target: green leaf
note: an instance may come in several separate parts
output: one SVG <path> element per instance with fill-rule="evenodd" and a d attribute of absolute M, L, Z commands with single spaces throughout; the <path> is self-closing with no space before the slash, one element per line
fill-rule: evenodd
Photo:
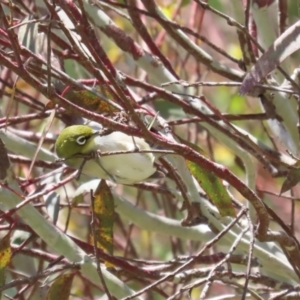
<path fill-rule="evenodd" d="M 180 7 L 183 7 L 188 5 L 189 3 L 190 5 L 191 0 L 183 0 L 181 3 Z"/>
<path fill-rule="evenodd" d="M 280 195 L 285 192 L 289 190 L 293 187 L 300 182 L 300 169 L 298 168 L 296 169 L 291 169 L 288 174 L 282 186 L 280 193 Z"/>
<path fill-rule="evenodd" d="M 10 163 L 5 145 L 1 139 L 0 140 L 0 180 L 1 180 L 5 179 L 7 175 L 7 171 L 10 166 Z"/>
<path fill-rule="evenodd" d="M 64 300 L 68 300 L 70 296 L 71 289 L 73 280 L 75 273 L 71 273 L 69 274 L 65 274 L 58 276 L 54 282 L 51 286 L 47 294 L 47 300 L 58 300 L 56 299 Z"/>
<path fill-rule="evenodd" d="M 221 215 L 222 216 L 226 216 L 235 217 L 236 215 L 233 205 L 226 189 L 223 185 L 221 180 L 212 172 L 204 169 L 199 166 L 191 161 L 187 161 L 187 165 L 191 173 L 196 179 L 211 201 L 218 209 Z"/>

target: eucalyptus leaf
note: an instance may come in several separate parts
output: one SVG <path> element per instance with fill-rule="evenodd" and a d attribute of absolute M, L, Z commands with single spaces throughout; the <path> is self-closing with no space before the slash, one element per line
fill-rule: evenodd
<path fill-rule="evenodd" d="M 300 168 L 295 168 L 297 169 L 291 169 L 288 174 L 282 186 L 280 191 L 280 195 L 285 192 L 289 190 L 300 182 Z"/>
<path fill-rule="evenodd" d="M 38 53 L 39 48 L 38 50 L 40 44 L 45 43 L 45 36 L 38 33 L 38 22 L 34 20 L 34 16 L 27 16 L 22 20 L 23 25 L 20 26 L 18 34 L 18 39 L 20 43 L 21 44 L 32 52 L 34 53 Z M 38 37 L 40 41 L 38 43 Z"/>
<path fill-rule="evenodd" d="M 288 28 L 283 34 L 278 37 L 275 41 L 259 59 L 249 72 L 246 75 L 243 81 L 242 85 L 240 89 L 240 93 L 243 94 L 247 93 L 254 88 L 257 83 L 268 75 L 272 71 L 285 59 L 300 48 L 300 20 L 293 25 Z"/>
<path fill-rule="evenodd" d="M 0 137 L 0 180 L 4 180 L 7 175 L 7 171 L 10 165 L 10 162 L 7 153 L 7 149 L 6 151 L 5 145 Z"/>
<path fill-rule="evenodd" d="M 55 225 L 58 219 L 60 207 L 60 196 L 58 193 L 54 192 L 51 192 L 46 198 L 45 204 L 46 206 L 47 211 L 49 215 L 52 219 L 53 220 L 53 224 Z"/>

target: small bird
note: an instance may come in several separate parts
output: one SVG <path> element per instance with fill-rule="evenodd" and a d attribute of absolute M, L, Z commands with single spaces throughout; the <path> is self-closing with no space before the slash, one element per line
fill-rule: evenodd
<path fill-rule="evenodd" d="M 82 169 L 82 173 L 92 177 L 99 178 L 112 181 L 116 183 L 127 184 L 132 184 L 144 181 L 152 177 L 156 177 L 157 168 L 154 166 L 155 156 L 151 153 L 139 153 L 138 150 L 151 150 L 150 146 L 144 139 L 130 136 L 124 133 L 117 131 L 102 134 L 88 125 L 73 125 L 62 130 L 57 139 L 55 145 L 55 150 L 59 158 L 64 159 L 66 164 L 75 169 Z M 131 153 L 106 155 L 101 157 L 101 152 L 113 152 L 116 151 L 136 151 Z M 90 158 L 80 157 L 80 154 L 95 154 Z"/>

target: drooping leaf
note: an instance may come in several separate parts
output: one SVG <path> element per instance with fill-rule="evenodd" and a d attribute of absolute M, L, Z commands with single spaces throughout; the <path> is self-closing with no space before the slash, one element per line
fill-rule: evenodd
<path fill-rule="evenodd" d="M 101 249 L 110 254 L 112 254 L 113 250 L 113 233 L 114 217 L 114 213 L 115 209 L 113 196 L 105 180 L 101 180 L 94 194 L 94 198 L 92 207 L 95 220 L 96 224 L 91 224 L 94 226 L 96 242 L 97 248 Z M 94 238 L 92 234 L 90 240 L 94 245 Z"/>
<path fill-rule="evenodd" d="M 7 171 L 10 166 L 10 162 L 7 153 L 7 149 L 6 151 L 5 145 L 1 139 L 0 140 L 0 180 L 1 180 L 5 179 L 7 175 Z"/>
<path fill-rule="evenodd" d="M 48 44 L 47 35 L 39 30 L 39 26 L 42 24 L 38 20 L 34 20 L 34 16 L 29 16 L 24 18 L 21 25 L 18 33 L 18 37 L 20 44 L 21 44 L 32 52 L 43 58 L 47 63 L 48 57 L 50 60 L 48 64 L 60 70 L 61 70 L 60 62 L 51 49 Z M 55 78 L 51 76 L 51 83 L 55 85 L 55 86 L 59 85 L 59 81 Z M 47 66 L 43 65 L 43 68 L 48 68 Z M 41 63 L 36 63 L 39 65 Z"/>
<path fill-rule="evenodd" d="M 196 164 L 190 161 L 186 162 L 191 173 L 196 179 L 204 191 L 206 192 L 207 196 L 211 201 L 218 209 L 222 217 L 223 216 L 228 216 L 235 217 L 236 215 L 233 205 L 226 189 L 222 183 L 221 179 L 216 176 L 213 172 L 206 170 L 202 168 Z"/>
<path fill-rule="evenodd" d="M 230 216 L 235 217 L 236 215 L 230 198 L 227 192 L 220 179 L 213 173 L 209 171 L 203 169 L 196 164 L 190 161 L 187 161 L 187 165 L 191 173 L 196 179 L 202 188 L 206 193 L 208 198 L 215 204 L 219 211 L 222 216 Z M 204 151 L 198 146 L 194 144 L 182 139 L 176 135 L 180 142 L 187 145 L 199 153 L 204 154 Z"/>
<path fill-rule="evenodd" d="M 285 192 L 289 190 L 293 187 L 300 182 L 300 168 L 294 168 L 290 170 L 282 186 L 280 191 L 280 195 Z"/>
<path fill-rule="evenodd" d="M 75 273 L 71 273 L 67 274 L 63 274 L 57 277 L 51 286 L 47 294 L 47 300 L 56 300 L 58 299 L 63 300 L 67 300 L 70 298 L 70 294 L 73 280 Z"/>
<path fill-rule="evenodd" d="M 39 22 L 34 22 L 33 17 L 34 16 L 28 16 L 23 19 L 24 24 L 20 26 L 20 28 L 18 32 L 18 39 L 20 43 L 21 44 L 28 49 L 34 53 L 38 53 L 38 44 L 37 42 L 40 37 L 38 37 L 39 35 L 38 30 Z M 44 35 L 41 36 L 44 38 Z M 45 43 L 45 39 L 43 42 Z"/>
<path fill-rule="evenodd" d="M 58 219 L 59 212 L 60 208 L 59 203 L 60 205 L 60 196 L 58 193 L 54 192 L 51 192 L 46 198 L 45 203 L 47 211 L 49 215 L 52 219 L 53 220 L 53 224 L 55 225 Z"/>
<path fill-rule="evenodd" d="M 77 89 L 71 88 L 65 92 L 64 97 L 68 99 L 75 104 L 88 110 L 99 113 L 104 114 L 104 113 L 111 114 L 114 112 L 118 111 L 116 108 L 108 103 L 107 99 L 113 102 L 114 100 L 114 96 L 106 83 L 101 85 L 94 88 L 99 92 L 99 96 L 98 96 L 87 90 L 76 88 Z M 103 94 L 103 98 L 99 97 Z"/>
<path fill-rule="evenodd" d="M 264 78 L 272 71 L 285 59 L 300 48 L 300 20 L 293 25 L 288 28 L 283 34 L 278 37 L 275 41 L 268 49 L 258 60 L 252 68 L 246 75 L 243 81 L 242 85 L 240 89 L 240 93 L 243 94 L 250 92 L 255 86 L 258 83 Z"/>
<path fill-rule="evenodd" d="M 1 239 L 0 244 L 0 286 L 3 286 L 5 283 L 5 268 L 7 267 L 11 260 L 12 256 L 12 250 L 10 244 L 10 234 L 9 232 L 6 236 Z M 2 296 L 0 292 L 0 294 L 0 299 Z"/>
<path fill-rule="evenodd" d="M 0 269 L 3 269 L 10 263 L 12 255 L 12 250 L 10 246 L 10 234 L 8 233 L 5 237 L 1 239 L 0 244 Z"/>

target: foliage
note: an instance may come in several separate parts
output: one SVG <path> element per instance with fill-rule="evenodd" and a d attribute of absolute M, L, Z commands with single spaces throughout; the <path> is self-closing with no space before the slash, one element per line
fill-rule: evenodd
<path fill-rule="evenodd" d="M 293 42 L 299 39 L 297 1 L 271 0 L 238 1 L 134 0 L 121 1 L 61 0 L 0 1 L 0 109 L 0 196 L 2 252 L 1 287 L 2 298 L 29 299 L 81 299 L 98 299 L 105 294 L 110 299 L 188 299 L 240 299 L 299 298 L 300 261 L 299 226 L 294 220 L 298 210 L 295 201 L 299 194 L 299 96 L 298 44 Z M 153 146 L 159 167 L 165 174 L 165 178 L 127 186 L 88 177 L 65 166 L 55 155 L 54 144 L 58 134 L 65 126 L 82 123 L 88 120 L 99 123 L 105 128 L 144 138 Z"/>

